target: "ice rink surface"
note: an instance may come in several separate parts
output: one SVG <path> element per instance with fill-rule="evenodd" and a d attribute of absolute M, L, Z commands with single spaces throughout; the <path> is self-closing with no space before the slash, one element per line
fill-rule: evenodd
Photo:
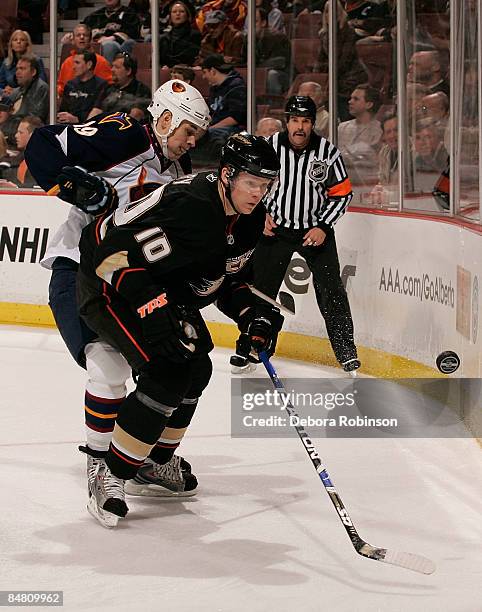
<path fill-rule="evenodd" d="M 481 449 L 473 439 L 327 439 L 313 440 L 362 538 L 374 545 L 427 555 L 438 565 L 435 573 L 429 577 L 361 558 L 355 552 L 317 476 L 298 439 L 251 440 L 230 438 L 230 377 L 227 351 L 219 350 L 212 355 L 216 370 L 181 449 L 201 483 L 198 495 L 186 501 L 128 498 L 130 514 L 115 530 L 104 530 L 86 511 L 85 457 L 75 450 L 83 440 L 83 371 L 71 361 L 56 331 L 0 326 L 1 407 L 0 412 L 1 516 L 0 590 L 64 590 L 64 610 L 127 611 L 245 611 L 430 612 L 482 612 Z M 334 370 L 275 359 L 280 378 L 334 376 Z"/>

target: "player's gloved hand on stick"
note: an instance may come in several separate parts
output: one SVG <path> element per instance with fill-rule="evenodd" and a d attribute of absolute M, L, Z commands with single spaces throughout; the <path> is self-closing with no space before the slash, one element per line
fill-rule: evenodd
<path fill-rule="evenodd" d="M 169 303 L 166 293 L 162 293 L 137 308 L 137 313 L 140 318 L 143 335 L 153 355 L 157 355 L 174 362 L 182 363 L 191 358 L 196 350 L 197 333 L 195 327 L 183 318 L 185 313 L 177 306 Z"/>
<path fill-rule="evenodd" d="M 247 359 L 254 363 L 259 363 L 258 353 L 265 350 L 269 357 L 275 353 L 278 334 L 282 327 L 284 319 L 277 308 L 268 304 L 264 304 L 249 308 L 238 318 L 238 327 L 241 333 L 236 343 L 236 353 L 239 357 Z"/>
<path fill-rule="evenodd" d="M 115 188 L 102 178 L 89 173 L 79 166 L 63 166 L 61 173 L 58 177 L 59 191 L 58 197 L 74 205 L 85 213 L 91 214 L 96 216 L 104 213 L 116 207 L 118 203 L 118 197 Z"/>

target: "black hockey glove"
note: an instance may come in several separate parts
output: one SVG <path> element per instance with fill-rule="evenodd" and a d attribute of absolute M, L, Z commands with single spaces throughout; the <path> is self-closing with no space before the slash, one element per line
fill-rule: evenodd
<path fill-rule="evenodd" d="M 57 180 L 60 188 L 59 197 L 64 200 L 74 205 L 84 212 L 96 216 L 103 214 L 116 207 L 118 203 L 118 198 L 116 190 L 104 179 L 100 177 L 89 173 L 79 166 L 64 166 Z"/>
<path fill-rule="evenodd" d="M 238 322 L 238 327 L 241 333 L 236 343 L 236 355 L 242 359 L 246 359 L 254 363 L 259 363 L 258 353 L 265 350 L 270 358 L 275 352 L 278 334 L 282 327 L 285 318 L 280 313 L 279 309 L 268 304 L 264 304 L 250 308 L 239 317 Z"/>
<path fill-rule="evenodd" d="M 197 332 L 193 325 L 183 319 L 183 312 L 178 306 L 169 304 L 166 293 L 162 293 L 137 309 L 137 313 L 140 317 L 143 335 L 150 348 L 151 353 L 155 356 L 160 356 L 170 361 L 178 363 L 183 363 L 192 357 L 196 348 Z"/>

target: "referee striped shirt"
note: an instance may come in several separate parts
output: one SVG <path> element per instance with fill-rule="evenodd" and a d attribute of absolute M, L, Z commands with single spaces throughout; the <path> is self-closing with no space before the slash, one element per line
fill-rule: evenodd
<path fill-rule="evenodd" d="M 298 154 L 290 145 L 287 131 L 274 134 L 268 140 L 276 150 L 281 166 L 278 185 L 265 199 L 265 208 L 278 226 L 294 229 L 308 229 L 316 227 L 326 230 L 332 227 L 343 214 L 353 196 L 352 189 L 340 152 L 333 144 L 313 132 L 306 148 Z"/>

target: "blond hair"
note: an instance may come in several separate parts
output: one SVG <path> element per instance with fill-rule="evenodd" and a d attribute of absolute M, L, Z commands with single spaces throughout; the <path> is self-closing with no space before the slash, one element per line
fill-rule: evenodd
<path fill-rule="evenodd" d="M 19 59 L 18 57 L 14 58 L 14 53 L 12 49 L 12 40 L 16 35 L 21 34 L 27 39 L 27 48 L 25 54 L 33 54 L 32 47 L 32 41 L 30 35 L 27 31 L 19 30 L 15 30 L 11 35 L 8 43 L 7 56 L 4 61 L 7 68 L 9 68 L 14 64 L 14 60 Z"/>

